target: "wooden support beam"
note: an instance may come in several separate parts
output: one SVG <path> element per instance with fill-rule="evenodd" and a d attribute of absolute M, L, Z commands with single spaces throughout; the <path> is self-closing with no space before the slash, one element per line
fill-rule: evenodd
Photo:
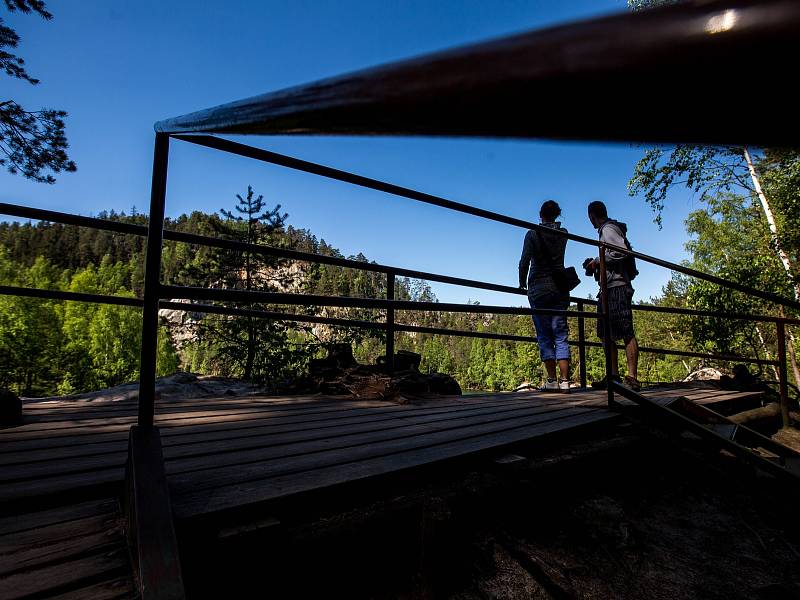
<path fill-rule="evenodd" d="M 138 587 L 143 600 L 182 600 L 185 596 L 170 499 L 166 478 L 160 435 L 157 427 L 132 426 L 129 434 L 128 457 L 125 480 L 124 509 L 127 524 L 126 531 Z"/>

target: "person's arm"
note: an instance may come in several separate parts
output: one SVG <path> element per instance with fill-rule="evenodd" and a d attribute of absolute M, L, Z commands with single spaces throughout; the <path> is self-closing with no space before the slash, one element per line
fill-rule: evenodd
<path fill-rule="evenodd" d="M 600 241 L 606 243 L 625 248 L 625 240 L 619 228 L 612 223 L 610 223 L 601 229 Z M 625 258 L 625 254 L 616 250 L 606 248 L 606 261 L 619 261 Z"/>
<path fill-rule="evenodd" d="M 519 262 L 518 269 L 519 287 L 525 289 L 527 288 L 527 278 L 531 260 L 533 255 L 532 240 L 531 232 L 529 230 L 524 239 L 522 254 Z"/>
<path fill-rule="evenodd" d="M 612 244 L 621 247 L 625 247 L 625 241 L 620 230 L 613 223 L 609 223 L 601 228 L 599 240 L 604 243 Z M 617 261 L 621 260 L 625 257 L 624 253 L 608 248 L 605 249 L 605 256 L 607 261 Z M 599 269 L 600 262 L 599 257 L 594 259 L 592 266 L 595 269 Z"/>

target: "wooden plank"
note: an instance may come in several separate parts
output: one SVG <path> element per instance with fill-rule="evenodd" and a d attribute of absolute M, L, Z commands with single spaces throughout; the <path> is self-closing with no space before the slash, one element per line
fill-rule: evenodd
<path fill-rule="evenodd" d="M 14 427 L 4 435 L 10 436 L 27 433 L 40 433 L 73 428 L 81 428 L 96 425 L 128 425 L 135 424 L 136 416 L 106 417 L 95 417 L 89 414 L 86 418 L 35 422 Z M 159 422 L 189 420 L 215 416 L 244 415 L 256 413 L 268 413 L 281 417 L 283 411 L 271 409 L 267 411 L 259 407 L 244 408 L 220 409 L 216 410 L 184 411 L 159 415 Z M 338 410 L 337 406 L 326 403 L 324 407 L 312 406 L 295 409 L 291 414 L 300 414 L 318 412 L 325 410 Z M 348 404 L 351 406 L 368 408 L 385 405 L 385 402 L 377 401 L 361 401 Z"/>
<path fill-rule="evenodd" d="M 598 422 L 618 420 L 619 416 L 608 411 L 587 411 L 569 418 L 526 425 L 515 429 L 478 435 L 418 449 L 407 449 L 396 453 L 322 467 L 316 469 L 243 482 L 175 497 L 173 507 L 177 518 L 185 519 L 213 512 L 266 501 L 310 490 L 318 490 L 336 485 L 403 470 L 495 448 Z"/>
<path fill-rule="evenodd" d="M 115 468 L 59 476 L 5 484 L 0 487 L 0 502 L 11 502 L 33 497 L 62 493 L 69 490 L 76 490 L 88 488 L 108 487 L 118 483 L 120 487 L 124 477 L 124 466 Z"/>
<path fill-rule="evenodd" d="M 18 551 L 28 546 L 44 544 L 69 539 L 77 536 L 101 532 L 113 529 L 117 522 L 118 511 L 96 515 L 81 518 L 24 530 L 0 537 L 0 554 L 10 554 Z"/>
<path fill-rule="evenodd" d="M 160 398 L 156 402 L 156 406 L 200 406 L 210 403 L 241 402 L 266 402 L 276 405 L 282 404 L 297 405 L 305 403 L 313 403 L 321 401 L 351 401 L 356 399 L 349 395 L 325 395 L 269 396 L 264 394 L 249 396 L 231 396 L 223 395 L 187 397 L 183 398 L 165 399 Z M 122 400 L 104 399 L 90 399 L 64 400 L 37 402 L 23 399 L 23 407 L 34 411 L 55 409 L 59 410 L 63 409 L 102 406 L 111 408 L 116 406 L 138 408 L 138 391 L 133 394 L 133 397 Z"/>
<path fill-rule="evenodd" d="M 139 598 L 131 577 L 122 577 L 113 579 L 85 587 L 69 592 L 49 597 L 49 600 L 118 600 Z"/>
<path fill-rule="evenodd" d="M 59 540 L 48 540 L 42 543 L 20 546 L 14 551 L 10 553 L 0 553 L 0 577 L 7 576 L 13 573 L 32 569 L 45 567 L 49 564 L 73 559 L 88 553 L 106 552 L 122 546 L 122 534 L 118 522 L 115 527 L 108 530 L 84 535 L 78 534 Z"/>
<path fill-rule="evenodd" d="M 115 550 L 64 562 L 39 569 L 17 573 L 5 578 L 0 578 L 0 598 L 7 600 L 13 600 L 35 594 L 43 594 L 50 590 L 77 584 L 82 581 L 106 575 L 110 578 L 122 574 L 129 569 L 126 552 L 123 548 Z"/>
<path fill-rule="evenodd" d="M 409 407 L 405 411 L 386 412 L 376 409 L 350 417 L 346 414 L 320 418 L 296 419 L 286 424 L 277 424 L 273 421 L 266 421 L 267 425 L 258 425 L 261 421 L 257 419 L 228 426 L 224 425 L 211 427 L 191 426 L 192 431 L 168 430 L 175 435 L 163 435 L 162 444 L 166 447 L 222 439 L 230 439 L 231 435 L 242 437 L 252 435 L 269 434 L 277 431 L 303 430 L 337 427 L 341 424 L 347 424 L 363 422 L 379 422 L 397 418 L 398 413 L 404 417 L 419 414 L 434 414 L 470 410 L 474 410 L 476 406 L 511 406 L 522 402 L 521 400 L 499 402 L 467 403 L 456 406 L 433 406 L 422 408 Z M 13 451 L 0 451 L 0 465 L 8 465 L 45 460 L 50 460 L 55 456 L 62 458 L 117 451 L 127 443 L 124 432 L 114 434 L 98 434 L 89 441 L 57 447 L 58 451 L 53 451 L 56 446 L 46 443 L 52 440 L 42 440 L 40 444 L 30 444 L 23 442 L 5 445 L 3 449 L 9 448 Z M 27 444 L 19 450 L 20 444 Z M 192 432 L 203 429 L 197 433 Z"/>
<path fill-rule="evenodd" d="M 288 412 L 305 410 L 309 407 L 355 405 L 364 400 L 350 399 L 336 400 L 325 398 L 319 398 L 315 401 L 292 403 L 286 402 L 274 403 L 266 400 L 242 402 L 233 399 L 226 401 L 211 401 L 207 402 L 175 405 L 167 402 L 156 406 L 156 413 L 163 415 L 178 414 L 188 412 L 199 412 L 218 411 L 237 412 L 255 409 L 260 410 L 267 408 L 274 411 L 284 411 Z M 79 407 L 65 407 L 32 413 L 23 412 L 26 424 L 66 421 L 101 419 L 130 416 L 136 416 L 138 411 L 138 405 L 119 408 L 98 405 Z M 375 400 L 375 402 L 386 402 Z"/>
<path fill-rule="evenodd" d="M 79 504 L 42 511 L 0 518 L 0 536 L 13 533 L 92 516 L 98 516 L 114 512 L 117 508 L 117 500 L 109 499 L 95 500 Z"/>
<path fill-rule="evenodd" d="M 284 445 L 266 446 L 219 454 L 203 455 L 169 460 L 166 467 L 171 481 L 174 481 L 174 475 L 200 470 L 212 470 L 227 465 L 238 469 L 243 465 L 275 459 L 281 459 L 342 449 L 350 450 L 363 445 L 371 445 L 389 440 L 403 440 L 422 436 L 427 437 L 433 433 L 483 425 L 513 422 L 534 415 L 550 415 L 565 410 L 573 410 L 567 406 L 538 406 L 452 418 L 439 421 L 422 421 L 418 423 L 373 431 L 357 431 L 347 434 L 325 437 L 317 437 L 309 441 L 293 441 L 290 437 Z"/>
<path fill-rule="evenodd" d="M 30 439 L 47 435 L 91 434 L 90 429 L 95 429 L 99 432 L 126 430 L 136 421 L 135 417 L 119 417 L 106 419 L 91 419 L 80 421 L 72 421 L 23 425 L 0 432 L 0 440 L 11 440 Z M 247 420 L 252 414 L 271 415 L 275 418 L 286 416 L 279 411 L 274 411 L 255 408 L 230 412 L 226 411 L 209 411 L 187 412 L 161 416 L 155 415 L 160 427 L 179 426 L 188 421 L 213 419 L 217 421 L 230 420 Z M 308 407 L 292 414 L 299 416 L 305 414 L 319 414 L 327 412 L 335 412 L 342 409 L 334 405 L 324 407 Z M 385 406 L 385 402 L 370 402 L 359 402 L 357 406 L 364 409 Z"/>
<path fill-rule="evenodd" d="M 547 421 L 564 420 L 576 415 L 601 410 L 572 407 L 567 407 L 555 412 L 534 413 L 528 416 L 489 422 L 455 428 L 433 430 L 422 435 L 390 439 L 380 442 L 329 450 L 321 449 L 311 454 L 302 454 L 298 456 L 284 456 L 248 464 L 238 464 L 235 469 L 227 465 L 216 467 L 211 463 L 201 470 L 171 474 L 176 465 L 167 464 L 170 488 L 175 496 L 250 480 L 269 478 L 282 474 L 307 470 L 399 452 L 502 431 L 511 431 L 524 426 Z"/>
<path fill-rule="evenodd" d="M 429 419 L 437 420 L 463 414 L 481 414 L 486 412 L 510 410 L 521 405 L 512 403 L 504 403 L 500 405 L 492 404 L 470 405 L 426 412 L 412 416 L 416 411 L 407 411 L 393 414 L 390 418 L 378 419 L 366 417 L 359 419 L 355 425 L 339 422 L 332 425 L 328 421 L 324 427 L 308 427 L 308 423 L 294 425 L 272 426 L 267 430 L 261 429 L 244 436 L 240 431 L 234 439 L 228 434 L 216 441 L 206 440 L 201 436 L 193 443 L 168 448 L 165 453 L 168 458 L 231 451 L 238 448 L 256 447 L 264 444 L 275 445 L 291 439 L 301 433 L 309 439 L 352 432 L 360 429 L 374 429 L 398 426 L 405 422 L 423 422 Z M 59 451 L 55 460 L 53 451 L 43 451 L 36 457 L 50 460 L 18 462 L 8 465 L 0 473 L 0 481 L 11 481 L 111 466 L 124 462 L 128 450 L 120 440 L 112 444 L 104 444 L 95 449 L 85 445 L 72 448 L 70 452 Z M 11 455 L 22 460 L 29 459 L 32 452 Z M 2 462 L 9 462 L 4 455 Z M 386 424 L 398 421 L 397 425 Z"/>

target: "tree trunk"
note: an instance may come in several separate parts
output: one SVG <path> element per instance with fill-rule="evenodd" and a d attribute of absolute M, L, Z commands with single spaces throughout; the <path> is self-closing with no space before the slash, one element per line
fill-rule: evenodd
<path fill-rule="evenodd" d="M 785 325 L 788 336 L 787 348 L 789 356 L 789 361 L 795 381 L 795 385 L 800 389 L 800 370 L 798 367 L 797 358 L 795 350 L 795 339 L 791 328 L 789 325 Z M 781 317 L 785 317 L 785 312 L 783 307 L 779 307 L 779 313 Z"/>
<path fill-rule="evenodd" d="M 800 300 L 800 284 L 794 283 L 793 266 L 789 257 L 780 244 L 776 222 L 767 198 L 763 191 L 751 157 L 746 145 L 743 149 L 744 155 L 756 193 L 758 196 L 768 222 L 772 240 L 779 258 L 793 286 L 794 294 L 796 300 Z"/>
<path fill-rule="evenodd" d="M 756 324 L 755 328 L 766 359 L 769 360 L 773 360 L 768 350 L 763 336 L 760 329 Z M 777 368 L 774 364 L 770 365 L 776 380 L 780 380 L 779 373 Z"/>
<path fill-rule="evenodd" d="M 757 420 L 775 418 L 780 416 L 781 412 L 780 405 L 777 403 L 771 403 L 761 407 L 745 411 L 729 416 L 728 418 L 735 423 L 742 424 Z"/>
<path fill-rule="evenodd" d="M 244 377 L 247 381 L 252 379 L 255 351 L 255 329 L 253 325 L 252 320 L 248 318 L 247 337 L 247 353 Z"/>
<path fill-rule="evenodd" d="M 797 359 L 795 349 L 795 339 L 791 329 L 787 324 L 786 329 L 789 337 L 788 344 L 789 359 L 795 381 L 795 385 L 800 389 L 800 370 L 798 367 Z"/>

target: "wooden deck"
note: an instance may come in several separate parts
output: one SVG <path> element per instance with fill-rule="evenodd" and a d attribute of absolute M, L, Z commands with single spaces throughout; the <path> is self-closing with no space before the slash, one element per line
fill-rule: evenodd
<path fill-rule="evenodd" d="M 262 397 L 195 399 L 158 403 L 155 420 L 161 430 L 169 484 L 176 518 L 182 519 L 440 461 L 617 418 L 605 408 L 605 392 L 586 390 L 566 395 L 531 392 L 437 399 L 413 406 L 338 398 L 305 397 L 271 398 Z M 128 427 L 135 422 L 136 401 L 70 401 L 26 403 L 24 424 L 0 430 L 0 505 L 15 506 L 32 498 L 116 493 L 123 481 Z M 681 394 L 707 404 L 742 394 L 702 390 L 656 390 L 647 394 L 665 402 Z"/>
<path fill-rule="evenodd" d="M 581 390 L 568 395 L 527 392 L 444 398 L 407 405 L 329 397 L 263 397 L 190 399 L 158 402 L 155 419 L 160 429 L 172 507 L 178 523 L 196 523 L 195 518 L 223 515 L 225 511 L 257 507 L 304 492 L 314 492 L 408 471 L 415 467 L 434 466 L 451 459 L 467 459 L 479 452 L 500 452 L 510 445 L 609 423 L 622 417 L 607 409 L 604 391 Z M 0 597 L 127 598 L 136 596 L 117 500 L 122 493 L 129 427 L 136 422 L 136 400 L 125 398 L 118 400 L 35 401 L 24 404 L 24 424 L 0 430 Z M 645 394 L 664 404 L 681 395 L 706 405 L 751 401 L 759 395 L 713 390 L 657 389 Z"/>

